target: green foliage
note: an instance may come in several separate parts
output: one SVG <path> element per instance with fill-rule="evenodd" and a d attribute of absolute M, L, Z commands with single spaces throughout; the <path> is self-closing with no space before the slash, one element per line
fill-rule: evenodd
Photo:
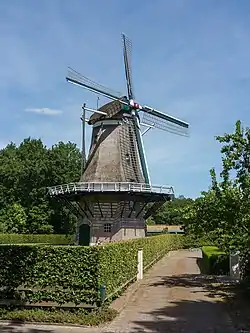
<path fill-rule="evenodd" d="M 187 226 L 188 233 L 193 233 L 197 236 L 201 236 L 207 233 L 213 234 L 215 244 L 227 252 L 231 250 L 240 250 L 242 254 L 248 252 L 250 247 L 250 173 L 250 129 L 243 130 L 240 121 L 236 121 L 235 133 L 222 135 L 216 138 L 219 142 L 223 144 L 221 149 L 222 157 L 222 170 L 220 174 L 221 180 L 218 180 L 214 169 L 210 169 L 211 181 L 211 188 L 206 192 L 202 192 L 202 196 L 196 199 L 193 206 L 188 207 L 184 216 L 184 221 Z"/>
<path fill-rule="evenodd" d="M 144 268 L 157 258 L 158 259 L 168 252 L 172 250 L 178 249 L 183 247 L 184 239 L 182 236 L 176 235 L 162 235 L 158 236 L 144 238 L 140 238 L 117 243 L 111 243 L 104 246 L 101 253 L 100 268 L 100 283 L 106 285 L 106 289 L 108 294 L 114 293 L 116 289 L 120 287 L 129 280 L 133 278 L 137 275 L 137 257 L 138 249 L 143 248 L 143 264 Z"/>
<path fill-rule="evenodd" d="M 12 203 L 6 210 L 5 217 L 6 227 L 6 231 L 8 232 L 19 233 L 23 233 L 26 231 L 27 227 L 27 216 L 24 208 L 18 203 Z"/>
<path fill-rule="evenodd" d="M 179 225 L 183 224 L 183 216 L 185 212 L 187 207 L 192 206 L 193 202 L 193 200 L 189 198 L 180 197 L 178 198 L 177 198 L 172 201 L 166 202 L 156 213 L 152 218 L 152 222 L 149 224 L 158 224 L 175 225 Z"/>
<path fill-rule="evenodd" d="M 89 247 L 75 246 L 17 245 L 0 245 L 0 286 L 7 288 L 1 291 L 1 298 L 5 297 L 17 299 L 34 303 L 42 301 L 52 301 L 61 304 L 72 302 L 76 304 L 84 303 L 93 304 L 100 302 L 100 285 L 105 284 L 109 295 L 114 292 L 126 282 L 136 276 L 137 272 L 137 253 L 139 248 L 143 248 L 144 267 L 163 256 L 166 252 L 184 247 L 185 237 L 177 235 L 162 235 L 156 237 L 136 239 L 122 242 L 112 243 L 102 246 Z"/>
<path fill-rule="evenodd" d="M 215 238 L 216 237 L 212 234 L 214 233 L 203 234 L 202 236 L 197 236 L 196 234 L 192 233 L 187 233 L 189 234 L 184 234 L 183 237 L 184 238 L 183 247 L 188 249 L 193 248 L 200 248 L 204 246 L 212 246 L 216 243 Z"/>
<path fill-rule="evenodd" d="M 32 322 L 53 323 L 74 324 L 90 326 L 97 326 L 109 322 L 114 319 L 117 314 L 115 310 L 107 308 L 102 308 L 94 310 L 89 311 L 80 309 L 69 310 L 55 309 L 34 309 L 4 308 L 0 308 L 0 320 L 14 320 Z"/>
<path fill-rule="evenodd" d="M 146 221 L 146 225 L 155 225 L 155 222 L 152 217 L 149 217 Z"/>
<path fill-rule="evenodd" d="M 60 142 L 50 148 L 45 147 L 41 140 L 26 138 L 18 147 L 12 142 L 0 151 L 0 232 L 20 233 L 35 233 L 39 234 L 48 233 L 68 233 L 72 232 L 75 221 L 75 219 L 69 211 L 59 203 L 49 198 L 47 194 L 47 187 L 49 186 L 71 182 L 78 181 L 80 177 L 81 153 L 74 143 L 66 143 Z"/>
<path fill-rule="evenodd" d="M 202 246 L 203 260 L 203 265 L 204 273 L 215 275 L 228 275 L 229 273 L 229 255 L 215 246 L 204 246 L 203 248 Z"/>
<path fill-rule="evenodd" d="M 100 248 L 96 247 L 80 247 L 58 246 L 20 245 L 0 245 L 0 285 L 6 287 L 6 291 L 1 291 L 2 296 L 18 299 L 34 303 L 44 301 L 49 301 L 56 302 L 60 304 L 71 302 L 77 304 L 84 302 L 92 304 L 98 300 L 98 264 Z M 15 290 L 19 287 L 22 290 Z"/>
<path fill-rule="evenodd" d="M 37 244 L 39 243 L 44 244 L 65 245 L 72 244 L 74 243 L 74 239 L 72 236 L 59 234 L 38 234 L 40 235 L 32 234 L 10 234 L 6 233 L 8 234 L 0 234 L 0 244 Z"/>

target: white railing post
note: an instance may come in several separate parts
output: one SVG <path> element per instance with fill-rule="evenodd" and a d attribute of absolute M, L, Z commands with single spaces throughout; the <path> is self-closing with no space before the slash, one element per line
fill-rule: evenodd
<path fill-rule="evenodd" d="M 236 280 L 240 280 L 240 252 L 238 251 L 234 253 L 230 253 L 229 257 L 230 265 L 230 276 L 231 278 Z"/>
<path fill-rule="evenodd" d="M 137 280 L 139 280 L 143 279 L 143 249 L 139 249 L 138 252 L 138 267 Z"/>

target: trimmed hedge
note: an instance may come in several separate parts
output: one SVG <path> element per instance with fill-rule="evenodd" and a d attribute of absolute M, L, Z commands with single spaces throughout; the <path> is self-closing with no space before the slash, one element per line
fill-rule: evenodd
<path fill-rule="evenodd" d="M 22 299 L 22 301 L 34 303 L 42 301 L 52 301 L 61 304 L 72 302 L 76 304 L 85 303 L 90 304 L 94 304 L 100 301 L 99 289 L 101 284 L 105 284 L 108 296 L 112 293 L 126 282 L 136 276 L 137 272 L 137 250 L 143 247 L 144 257 L 144 266 L 150 264 L 153 260 L 161 257 L 166 253 L 171 250 L 182 248 L 185 238 L 179 235 L 163 235 L 154 237 L 137 239 L 116 243 L 112 243 L 102 246 L 87 247 L 77 246 L 20 245 L 0 245 L 0 285 L 6 287 L 6 290 L 0 292 L 0 298 Z"/>
<path fill-rule="evenodd" d="M 184 238 L 179 235 L 161 235 L 147 238 L 141 238 L 115 243 L 111 243 L 104 246 L 101 252 L 100 265 L 100 283 L 106 285 L 106 290 L 108 295 L 112 294 L 118 288 L 137 275 L 137 257 L 138 249 L 143 248 L 143 265 L 144 269 L 148 265 L 155 259 L 160 259 L 163 255 L 172 250 L 183 248 Z"/>
<path fill-rule="evenodd" d="M 204 273 L 214 275 L 229 275 L 229 255 L 215 246 L 203 246 L 202 248 L 203 260 L 203 267 Z"/>
<path fill-rule="evenodd" d="M 46 244 L 63 245 L 67 245 L 73 243 L 73 237 L 69 235 L 55 234 L 0 234 L 0 244 L 37 244 L 41 243 Z"/>
<path fill-rule="evenodd" d="M 71 302 L 78 304 L 83 301 L 91 304 L 95 302 L 97 297 L 98 281 L 98 265 L 100 248 L 94 247 L 85 247 L 38 245 L 0 245 L 0 286 L 6 287 L 6 290 L 0 292 L 1 298 L 16 299 L 28 302 L 34 303 L 42 301 L 49 301 L 56 302 L 60 304 Z M 19 288 L 22 290 L 15 290 Z"/>

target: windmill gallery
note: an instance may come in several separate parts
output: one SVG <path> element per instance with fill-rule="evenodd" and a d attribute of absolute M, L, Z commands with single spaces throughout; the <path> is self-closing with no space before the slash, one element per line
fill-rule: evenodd
<path fill-rule="evenodd" d="M 155 128 L 181 135 L 187 135 L 189 124 L 174 117 L 165 114 L 147 106 L 142 106 L 134 101 L 134 96 L 131 73 L 131 41 L 122 33 L 123 52 L 127 87 L 127 96 L 124 96 L 94 82 L 70 68 L 66 81 L 108 98 L 112 101 L 102 106 L 98 110 L 90 109 L 84 105 L 82 118 L 83 130 L 83 145 L 82 156 L 83 162 L 82 175 L 79 182 L 52 186 L 48 189 L 50 196 L 60 199 L 78 218 L 76 229 L 76 243 L 82 245 L 94 245 L 100 243 L 128 239 L 145 236 L 145 220 L 149 217 L 166 201 L 171 200 L 174 196 L 173 187 L 161 186 L 155 186 L 151 184 L 143 145 L 142 136 L 148 129 Z M 85 147 L 85 122 L 92 126 L 92 136 L 88 157 L 86 160 Z M 92 112 L 90 118 L 86 119 L 86 111 Z M 142 133 L 141 126 L 147 126 L 146 130 Z"/>

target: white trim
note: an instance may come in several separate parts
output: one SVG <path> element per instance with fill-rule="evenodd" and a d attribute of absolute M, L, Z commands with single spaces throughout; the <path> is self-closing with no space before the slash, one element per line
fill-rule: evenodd
<path fill-rule="evenodd" d="M 103 125 L 118 125 L 122 124 L 122 120 L 114 120 L 111 119 L 107 120 L 102 120 L 98 121 L 92 125 L 94 126 L 92 127 L 97 127 Z"/>
<path fill-rule="evenodd" d="M 95 113 L 98 113 L 103 115 L 107 115 L 107 113 L 102 111 L 100 111 L 96 109 L 89 108 L 85 107 L 85 110 L 88 111 Z"/>
<path fill-rule="evenodd" d="M 155 127 L 153 122 L 150 126 L 150 124 L 145 124 L 147 123 L 140 122 L 140 125 L 143 126 L 152 128 L 156 128 Z"/>
<path fill-rule="evenodd" d="M 172 186 L 160 186 L 143 183 L 117 182 L 78 182 L 74 183 L 71 183 L 53 186 L 48 188 L 49 194 L 53 196 L 54 195 L 58 195 L 68 193 L 75 193 L 84 191 L 89 192 L 103 192 L 107 191 L 112 192 L 124 192 L 130 191 L 134 192 L 161 193 L 165 194 L 174 195 L 174 190 Z"/>

